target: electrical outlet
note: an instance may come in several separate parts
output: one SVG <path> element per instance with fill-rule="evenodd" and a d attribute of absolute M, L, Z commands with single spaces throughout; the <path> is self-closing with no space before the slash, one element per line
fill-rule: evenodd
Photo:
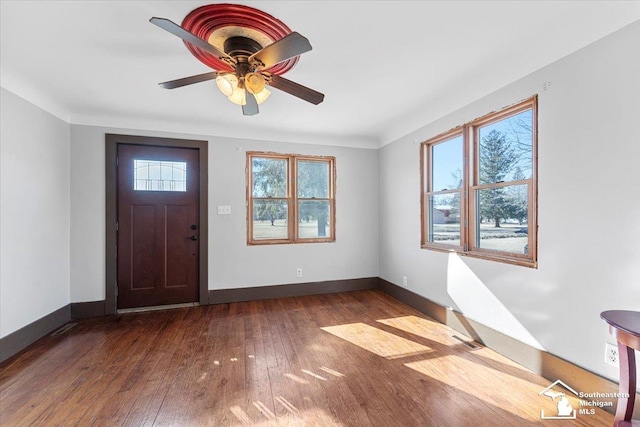
<path fill-rule="evenodd" d="M 618 356 L 619 358 L 617 345 L 611 344 L 607 342 L 605 346 L 605 362 L 610 365 L 615 367 L 619 367 L 619 363 Z"/>
<path fill-rule="evenodd" d="M 298 277 L 302 277 L 303 273 L 302 268 L 297 268 L 296 272 L 296 276 Z"/>
<path fill-rule="evenodd" d="M 407 287 L 408 285 L 408 280 L 406 276 L 403 276 L 402 279 L 402 286 Z"/>

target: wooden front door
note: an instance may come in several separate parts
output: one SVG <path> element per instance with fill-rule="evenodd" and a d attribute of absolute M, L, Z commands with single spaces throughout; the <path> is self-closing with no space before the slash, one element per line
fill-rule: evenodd
<path fill-rule="evenodd" d="M 117 144 L 117 309 L 197 302 L 199 295 L 198 273 L 199 269 L 199 153 L 198 149 L 142 145 Z"/>

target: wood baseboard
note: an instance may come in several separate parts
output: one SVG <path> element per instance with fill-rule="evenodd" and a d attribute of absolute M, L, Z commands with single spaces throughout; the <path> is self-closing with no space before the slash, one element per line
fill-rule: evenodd
<path fill-rule="evenodd" d="M 76 303 L 71 303 L 71 319 L 82 319 L 94 317 L 100 317 L 106 315 L 106 304 L 105 299 L 101 301 L 82 302 Z"/>
<path fill-rule="evenodd" d="M 66 323 L 71 319 L 71 314 L 70 303 L 51 313 L 0 339 L 0 362 L 3 362 L 9 358 L 17 354 L 41 338 L 55 330 Z"/>
<path fill-rule="evenodd" d="M 399 286 L 380 278 L 378 285 L 379 290 L 433 318 L 438 321 L 472 338 L 476 341 L 497 352 L 551 381 L 559 379 L 577 390 L 585 392 L 618 393 L 618 384 L 552 354 L 535 348 L 475 321 L 452 309 L 441 305 Z M 640 393 L 637 393 L 634 414 L 634 418 L 640 418 Z M 610 412 L 615 412 L 614 408 L 603 408 Z"/>
<path fill-rule="evenodd" d="M 370 289 L 376 289 L 378 285 L 378 277 L 365 278 L 327 281 L 268 286 L 214 290 L 209 290 L 209 304 L 214 304 L 238 302 L 311 295 L 352 291 Z"/>

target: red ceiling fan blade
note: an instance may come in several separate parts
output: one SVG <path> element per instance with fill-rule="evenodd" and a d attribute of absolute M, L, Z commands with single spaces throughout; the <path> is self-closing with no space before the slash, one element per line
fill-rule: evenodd
<path fill-rule="evenodd" d="M 281 62 L 311 50 L 312 48 L 308 39 L 296 32 L 292 32 L 281 39 L 267 46 L 250 56 L 247 60 L 251 63 L 257 61 L 261 63 L 263 68 L 268 68 Z"/>
<path fill-rule="evenodd" d="M 266 82 L 271 86 L 275 88 L 290 94 L 313 104 L 317 105 L 324 101 L 324 94 L 321 93 L 282 77 L 275 74 L 269 74 Z"/>

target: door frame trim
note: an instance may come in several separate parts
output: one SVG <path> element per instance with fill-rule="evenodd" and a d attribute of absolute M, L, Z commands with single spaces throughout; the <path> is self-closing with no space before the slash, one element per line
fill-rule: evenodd
<path fill-rule="evenodd" d="M 139 145 L 184 148 L 194 148 L 199 150 L 199 212 L 200 228 L 199 251 L 199 304 L 204 305 L 208 304 L 208 140 L 193 140 L 157 137 L 114 134 L 106 133 L 105 138 L 105 173 L 106 177 L 105 256 L 106 279 L 105 284 L 105 315 L 116 314 L 117 310 L 116 285 L 117 281 L 117 233 L 116 229 L 117 211 L 117 145 Z"/>

